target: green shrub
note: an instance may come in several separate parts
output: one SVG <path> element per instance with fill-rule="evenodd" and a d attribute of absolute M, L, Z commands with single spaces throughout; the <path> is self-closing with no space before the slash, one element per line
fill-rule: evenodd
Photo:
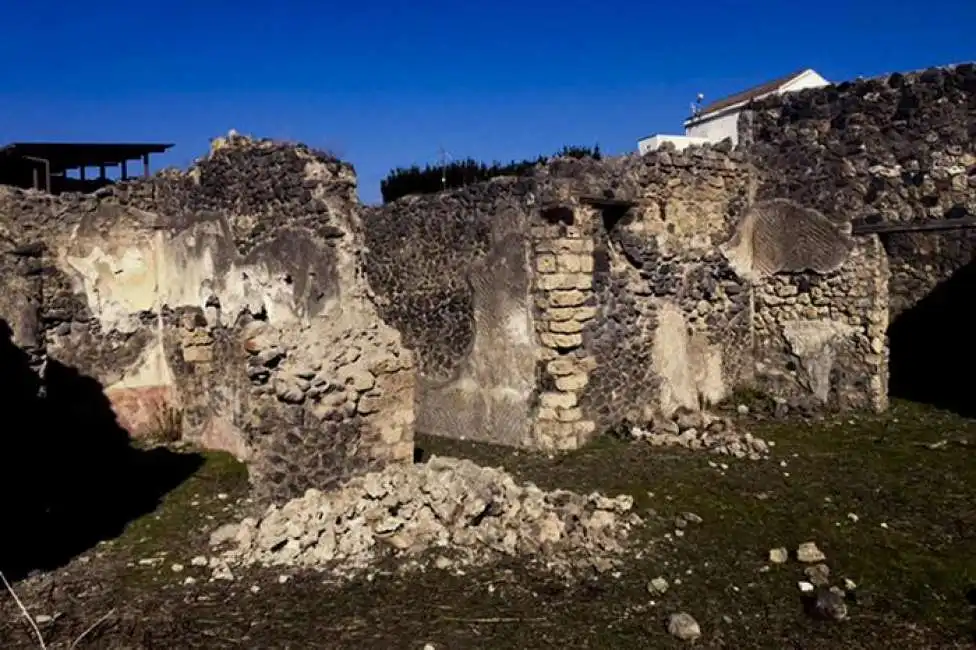
<path fill-rule="evenodd" d="M 514 161 L 507 164 L 496 162 L 489 165 L 471 158 L 452 162 L 444 166 L 427 164 L 422 168 L 415 165 L 408 168 L 399 167 L 391 171 L 381 182 L 381 194 L 385 204 L 410 194 L 428 194 L 481 182 L 500 176 L 520 176 L 529 172 L 538 164 L 545 162 L 549 159 L 543 155 L 533 160 Z M 599 144 L 592 148 L 581 146 L 566 146 L 554 155 L 580 159 L 589 157 L 598 160 L 602 157 Z"/>

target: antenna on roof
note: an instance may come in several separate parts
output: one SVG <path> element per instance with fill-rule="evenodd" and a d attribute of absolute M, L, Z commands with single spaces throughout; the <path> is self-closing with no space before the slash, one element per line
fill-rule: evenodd
<path fill-rule="evenodd" d="M 696 95 L 696 100 L 691 106 L 692 115 L 695 116 L 699 115 L 701 113 L 702 103 L 704 99 L 704 94 L 700 92 Z"/>
<path fill-rule="evenodd" d="M 452 158 L 448 152 L 441 146 L 439 149 L 439 157 L 441 165 L 442 175 L 441 179 L 442 181 L 442 190 L 446 190 L 446 171 L 447 161 Z"/>

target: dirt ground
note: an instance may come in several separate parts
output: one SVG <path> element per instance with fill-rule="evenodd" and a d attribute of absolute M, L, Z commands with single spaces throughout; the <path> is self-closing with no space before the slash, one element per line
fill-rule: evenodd
<path fill-rule="evenodd" d="M 131 523 L 120 537 L 102 543 L 61 569 L 25 579 L 12 586 L 39 625 L 48 648 L 88 648 L 325 648 L 442 649 L 687 647 L 667 634 L 668 614 L 687 610 L 703 628 L 697 648 L 971 648 L 976 640 L 976 422 L 900 402 L 884 417 L 850 417 L 812 423 L 745 423 L 754 434 L 776 443 L 770 460 L 734 460 L 606 438 L 581 451 L 555 458 L 487 446 L 421 438 L 422 452 L 463 456 L 504 468 L 543 487 L 631 494 L 650 520 L 669 522 L 682 512 L 696 512 L 704 521 L 629 558 L 622 570 L 569 585 L 514 561 L 456 575 L 436 570 L 400 576 L 392 565 L 345 586 L 326 583 L 322 575 L 265 570 L 238 572 L 233 582 L 208 582 L 209 571 L 190 565 L 191 557 L 207 552 L 207 532 L 245 508 L 246 480 L 243 468 L 223 455 L 212 455 L 195 475 L 170 493 L 156 511 Z M 825 553 L 833 575 L 858 584 L 847 621 L 818 621 L 804 613 L 796 583 L 804 577 L 799 564 L 769 565 L 768 549 L 814 540 Z M 0 649 L 42 647 L 12 597 L 0 593 Z M 665 595 L 649 595 L 647 582 L 661 575 L 672 583 Z"/>

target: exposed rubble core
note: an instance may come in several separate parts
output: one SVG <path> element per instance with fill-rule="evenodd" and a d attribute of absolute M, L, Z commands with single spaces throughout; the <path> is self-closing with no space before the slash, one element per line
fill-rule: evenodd
<path fill-rule="evenodd" d="M 353 479 L 333 493 L 311 490 L 281 506 L 271 505 L 260 518 L 250 518 L 215 529 L 210 543 L 223 551 L 209 561 L 216 578 L 232 576 L 235 566 L 252 564 L 331 570 L 340 574 L 353 573 L 386 554 L 416 558 L 431 550 L 439 552 L 438 567 L 461 566 L 503 556 L 536 556 L 550 568 L 566 573 L 583 567 L 606 571 L 625 548 L 629 531 L 642 520 L 632 512 L 632 496 L 610 498 L 595 494 L 585 496 L 564 490 L 547 492 L 531 484 L 521 485 L 501 468 L 481 467 L 469 461 L 434 456 L 425 464 L 397 465 Z"/>
<path fill-rule="evenodd" d="M 329 487 L 357 472 L 413 457 L 414 356 L 400 345 L 400 333 L 385 324 L 376 311 L 362 270 L 364 246 L 352 167 L 308 148 L 232 135 L 215 140 L 210 152 L 185 173 L 168 171 L 151 178 L 110 186 L 90 195 L 51 195 L 0 187 L 0 215 L 13 240 L 44 245 L 42 292 L 36 296 L 44 355 L 99 379 L 121 423 L 134 435 L 167 434 L 229 451 L 249 462 L 259 495 L 277 498 L 296 496 L 309 487 Z"/>
<path fill-rule="evenodd" d="M 786 199 L 821 212 L 831 221 L 844 223 L 859 219 L 889 222 L 914 222 L 976 214 L 976 147 L 973 143 L 974 124 L 973 103 L 976 92 L 976 64 L 969 64 L 851 82 L 763 99 L 742 117 L 740 129 L 758 176 L 756 199 Z M 891 317 L 895 317 L 930 292 L 935 286 L 973 258 L 971 230 L 938 233 L 885 235 L 885 246 L 891 259 Z"/>

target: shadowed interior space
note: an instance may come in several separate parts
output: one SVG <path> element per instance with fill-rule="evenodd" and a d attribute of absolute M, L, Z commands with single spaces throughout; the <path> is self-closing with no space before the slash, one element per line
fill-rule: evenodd
<path fill-rule="evenodd" d="M 54 569 L 100 541 L 119 535 L 127 523 L 157 508 L 161 497 L 192 475 L 202 463 L 200 455 L 177 453 L 163 449 L 140 450 L 133 446 L 127 431 L 120 426 L 99 382 L 53 360 L 47 360 L 42 379 L 30 365 L 28 355 L 12 342 L 10 325 L 0 318 L 0 407 L 5 416 L 0 432 L 0 490 L 4 503 L 4 533 L 0 538 L 0 569 L 8 579 L 17 580 L 35 570 Z"/>
<path fill-rule="evenodd" d="M 971 331 L 972 301 L 976 287 L 976 263 L 971 262 L 954 273 L 911 307 L 896 316 L 889 326 L 890 364 L 889 392 L 892 397 L 901 398 L 942 408 L 966 417 L 976 417 L 976 403 L 972 391 L 972 370 L 976 365 L 976 344 Z"/>

